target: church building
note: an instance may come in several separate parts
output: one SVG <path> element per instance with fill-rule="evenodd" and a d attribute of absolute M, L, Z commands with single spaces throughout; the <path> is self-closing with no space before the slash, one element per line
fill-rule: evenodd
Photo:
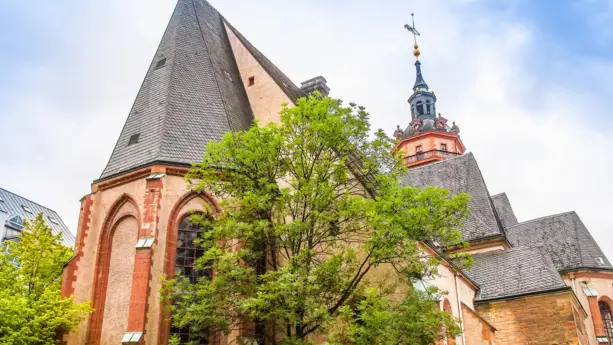
<path fill-rule="evenodd" d="M 170 316 L 160 300 L 161 276 L 172 276 L 176 271 L 190 276 L 199 249 L 192 243 L 198 231 L 186 220 L 192 210 L 218 209 L 217 201 L 209 194 L 191 192 L 183 178 L 191 163 L 201 161 L 207 142 L 221 139 L 225 132 L 247 130 L 256 118 L 262 124 L 278 121 L 282 103 L 295 104 L 297 99 L 316 90 L 326 95 L 329 90 L 323 77 L 316 77 L 297 86 L 205 0 L 179 0 L 108 162 L 100 177 L 92 182 L 91 193 L 83 197 L 75 246 L 76 256 L 65 269 L 62 289 L 65 296 L 74 296 L 76 302 L 90 301 L 95 311 L 72 332 L 61 336 L 62 343 L 69 345 L 167 344 L 170 334 L 177 334 L 187 341 L 189 335 L 171 327 Z M 440 302 L 441 308 L 457 317 L 463 330 L 462 336 L 440 342 L 447 345 L 512 344 L 613 344 L 613 268 L 576 213 L 570 212 L 519 221 L 506 194 L 490 195 L 474 154 L 466 152 L 458 126 L 437 113 L 437 98 L 426 83 L 420 61 L 416 60 L 416 81 L 408 101 L 410 109 L 406 129 L 397 128 L 394 133 L 408 170 L 401 183 L 420 187 L 431 185 L 470 195 L 471 212 L 461 232 L 469 247 L 448 249 L 472 253 L 475 264 L 463 271 L 442 260 L 437 277 L 429 282 L 448 292 Z M 416 43 L 414 54 L 418 59 L 420 52 Z M 226 344 L 227 340 L 215 339 L 215 343 Z"/>

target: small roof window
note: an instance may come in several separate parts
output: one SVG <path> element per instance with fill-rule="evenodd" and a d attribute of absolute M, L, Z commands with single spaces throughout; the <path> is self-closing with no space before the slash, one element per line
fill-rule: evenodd
<path fill-rule="evenodd" d="M 23 210 L 28 213 L 33 214 L 33 212 L 28 206 L 24 205 L 22 205 Z"/>
<path fill-rule="evenodd" d="M 140 134 L 141 133 L 139 133 L 131 135 L 129 139 L 128 146 L 135 144 L 139 142 Z"/>
<path fill-rule="evenodd" d="M 233 80 L 229 72 L 224 70 L 224 73 L 227 79 L 232 82 Z"/>
<path fill-rule="evenodd" d="M 59 225 L 59 223 L 54 217 L 50 216 L 48 216 L 48 218 L 51 223 Z"/>
<path fill-rule="evenodd" d="M 166 62 L 166 58 L 163 58 L 161 59 L 157 62 L 155 66 L 155 70 L 157 70 L 163 67 L 164 67 L 164 66 Z"/>
<path fill-rule="evenodd" d="M 24 226 L 23 218 L 22 217 L 18 215 L 13 215 L 15 216 L 12 216 L 6 220 L 5 225 L 13 229 L 18 230 L 23 230 Z"/>

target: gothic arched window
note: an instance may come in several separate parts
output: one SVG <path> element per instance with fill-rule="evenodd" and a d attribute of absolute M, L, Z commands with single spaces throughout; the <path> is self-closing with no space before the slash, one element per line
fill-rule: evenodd
<path fill-rule="evenodd" d="M 613 315 L 610 308 L 609 304 L 604 301 L 598 302 L 604 328 L 607 338 L 608 336 L 609 343 L 613 344 Z"/>
<path fill-rule="evenodd" d="M 203 255 L 206 250 L 200 245 L 194 242 L 200 236 L 202 232 L 208 230 L 197 224 L 193 223 L 191 219 L 191 215 L 186 215 L 181 221 L 178 227 L 177 246 L 175 260 L 175 275 L 182 276 L 188 279 L 193 283 L 201 278 L 212 279 L 212 270 L 208 269 L 204 270 L 198 270 L 194 268 L 195 261 Z M 171 324 L 171 335 L 180 337 L 180 344 L 194 344 L 193 334 L 190 331 L 189 327 L 178 328 Z M 199 344 L 207 344 L 208 342 L 206 338 L 199 340 Z"/>
<path fill-rule="evenodd" d="M 416 104 L 417 111 L 418 115 L 422 115 L 424 114 L 424 110 L 423 103 L 422 101 L 418 101 Z"/>
<path fill-rule="evenodd" d="M 427 114 L 431 114 L 431 105 L 429 100 L 427 100 L 426 103 L 426 112 Z"/>

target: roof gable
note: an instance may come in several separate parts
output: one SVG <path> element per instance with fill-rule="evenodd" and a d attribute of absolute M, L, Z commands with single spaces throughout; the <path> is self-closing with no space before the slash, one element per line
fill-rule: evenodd
<path fill-rule="evenodd" d="M 500 236 L 504 234 L 502 226 L 497 217 L 484 180 L 477 163 L 472 153 L 469 153 L 452 158 L 422 166 L 409 169 L 400 182 L 404 185 L 409 186 L 424 187 L 430 185 L 448 189 L 453 194 L 466 193 L 471 196 L 469 206 L 471 211 L 462 229 L 463 239 L 467 241 L 493 236 Z"/>
<path fill-rule="evenodd" d="M 600 268 L 613 269 L 610 263 L 577 214 L 573 211 L 565 213 L 540 218 L 520 223 L 507 229 L 508 238 L 512 245 L 518 247 L 542 244 L 550 256 L 557 270 L 565 270 L 581 268 Z"/>

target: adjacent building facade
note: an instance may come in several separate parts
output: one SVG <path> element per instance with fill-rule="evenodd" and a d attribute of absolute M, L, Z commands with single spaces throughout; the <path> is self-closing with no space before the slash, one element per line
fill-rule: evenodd
<path fill-rule="evenodd" d="M 24 221 L 31 221 L 41 212 L 46 222 L 51 228 L 55 235 L 62 234 L 62 241 L 65 246 L 73 247 L 75 243 L 75 238 L 68 228 L 56 212 L 48 208 L 0 187 L 0 244 L 4 241 L 17 241 L 19 235 L 24 229 Z"/>
<path fill-rule="evenodd" d="M 299 88 L 205 0 L 179 0 L 106 167 L 82 201 L 75 248 L 76 256 L 65 270 L 63 293 L 79 302 L 91 301 L 95 312 L 73 332 L 62 336 L 62 341 L 68 345 L 99 344 L 167 344 L 170 333 L 177 333 L 187 340 L 190 336 L 170 328 L 170 317 L 160 301 L 160 277 L 180 272 L 190 274 L 196 252 L 191 243 L 193 230 L 185 220 L 192 210 L 218 209 L 217 201 L 209 195 L 189 190 L 183 177 L 191 162 L 200 161 L 208 141 L 220 139 L 225 132 L 245 130 L 257 119 L 262 124 L 278 121 L 282 103 L 294 104 L 298 98 L 314 90 L 328 93 L 325 79 L 319 77 L 306 81 Z M 472 212 L 461 233 L 470 246 L 461 250 L 474 253 L 475 265 L 463 273 L 444 260 L 433 283 L 448 292 L 440 307 L 460 318 L 464 333 L 455 339 L 444 339 L 445 344 L 609 344 L 613 337 L 613 325 L 610 311 L 613 306 L 613 268 L 576 214 L 566 213 L 518 223 L 506 194 L 490 195 L 474 155 L 465 152 L 458 127 L 436 112 L 436 95 L 429 90 L 417 60 L 417 79 L 409 100 L 411 119 L 406 131 L 399 128 L 394 133 L 409 169 L 402 183 L 413 186 L 433 185 L 470 194 Z"/>

